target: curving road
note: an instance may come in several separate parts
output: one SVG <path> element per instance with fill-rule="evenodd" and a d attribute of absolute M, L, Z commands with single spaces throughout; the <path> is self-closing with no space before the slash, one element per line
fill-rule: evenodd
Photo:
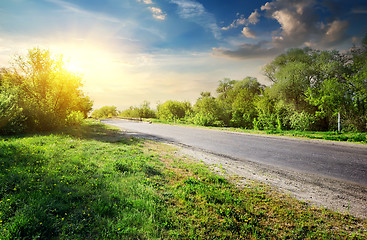
<path fill-rule="evenodd" d="M 354 144 L 336 144 L 331 142 L 319 141 L 302 140 L 279 137 L 271 137 L 212 130 L 188 127 L 159 124 L 150 124 L 143 122 L 138 122 L 115 119 L 108 119 L 101 122 L 116 126 L 128 132 L 138 134 L 142 136 L 149 136 L 167 141 L 200 149 L 221 156 L 227 156 L 238 161 L 245 160 L 294 171 L 310 173 L 367 186 L 367 146 Z"/>

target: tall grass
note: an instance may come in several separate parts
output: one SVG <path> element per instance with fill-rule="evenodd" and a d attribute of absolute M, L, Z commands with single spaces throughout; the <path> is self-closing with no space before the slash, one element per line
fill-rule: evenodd
<path fill-rule="evenodd" d="M 275 239 L 279 238 L 300 239 L 337 239 L 341 238 L 362 239 L 367 237 L 367 222 L 349 216 L 311 207 L 288 197 L 276 194 L 265 187 L 256 184 L 240 189 L 223 177 L 214 174 L 202 164 L 189 159 L 176 157 L 170 149 L 163 145 L 126 137 L 116 130 L 90 120 L 81 126 L 46 135 L 0 137 L 0 239 L 247 239 Z"/>

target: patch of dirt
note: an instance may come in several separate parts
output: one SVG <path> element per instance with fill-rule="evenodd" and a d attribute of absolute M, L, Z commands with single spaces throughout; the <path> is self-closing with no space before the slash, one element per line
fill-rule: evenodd
<path fill-rule="evenodd" d="M 235 177 L 239 185 L 247 184 L 252 181 L 256 181 L 270 185 L 272 188 L 290 195 L 309 204 L 319 207 L 323 207 L 345 214 L 349 214 L 363 219 L 367 219 L 367 186 L 357 184 L 314 174 L 299 172 L 292 170 L 282 169 L 271 166 L 256 163 L 249 161 L 239 160 L 206 152 L 186 146 L 178 146 L 176 153 L 181 156 L 187 156 L 199 160 L 212 167 L 212 169 L 220 174 L 224 173 L 229 177 Z"/>

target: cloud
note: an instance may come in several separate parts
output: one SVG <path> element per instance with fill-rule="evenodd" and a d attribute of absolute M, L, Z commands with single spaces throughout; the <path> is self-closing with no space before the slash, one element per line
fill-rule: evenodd
<path fill-rule="evenodd" d="M 213 48 L 213 56 L 226 57 L 240 59 L 258 59 L 266 57 L 271 57 L 281 53 L 282 51 L 281 49 L 273 47 L 269 47 L 269 42 L 265 41 L 259 41 L 261 42 L 255 44 L 251 44 L 245 43 L 239 46 L 238 49 L 234 50 L 219 48 Z"/>
<path fill-rule="evenodd" d="M 156 19 L 161 20 L 165 20 L 166 16 L 165 12 L 164 14 L 163 12 L 160 8 L 154 7 L 149 7 L 149 10 L 153 13 L 153 17 Z"/>
<path fill-rule="evenodd" d="M 153 14 L 153 18 L 157 19 L 158 20 L 162 20 L 162 21 L 166 19 L 167 14 L 163 12 L 161 8 L 155 7 L 148 7 L 148 8 Z M 146 4 L 147 5 L 152 5 L 154 4 L 152 0 L 137 0 L 137 2 Z"/>
<path fill-rule="evenodd" d="M 150 5 L 148 4 L 152 4 L 154 3 L 150 0 L 136 0 L 139 2 L 143 2 L 145 4 Z"/>
<path fill-rule="evenodd" d="M 206 10 L 202 4 L 195 1 L 189 0 L 171 0 L 171 3 L 177 4 L 178 6 L 178 13 L 181 18 L 194 22 L 198 24 L 206 29 L 208 29 L 213 33 L 214 37 L 218 39 L 222 37 L 221 36 L 220 30 L 216 23 L 216 21 L 214 15 L 206 11 Z"/>
<path fill-rule="evenodd" d="M 89 11 L 82 9 L 78 6 L 74 4 L 65 1 L 59 0 L 45 0 L 51 3 L 53 3 L 71 12 L 84 15 L 89 17 L 93 17 L 95 19 L 116 23 L 122 23 L 120 19 L 106 15 L 99 13 Z"/>
<path fill-rule="evenodd" d="M 367 14 L 367 8 L 365 8 L 361 7 L 363 8 L 358 8 L 352 9 L 352 13 L 355 14 Z"/>
<path fill-rule="evenodd" d="M 245 37 L 249 38 L 256 39 L 256 35 L 255 34 L 250 28 L 246 27 L 244 27 L 242 31 L 242 33 Z"/>
<path fill-rule="evenodd" d="M 247 26 L 250 24 L 257 24 L 255 23 L 259 22 L 259 17 L 261 16 L 257 9 L 255 11 L 251 13 L 249 17 L 247 19 L 242 15 L 241 14 L 240 18 L 234 20 L 230 25 L 226 27 L 222 27 L 222 30 L 227 30 L 238 27 L 239 26 L 245 25 Z"/>
<path fill-rule="evenodd" d="M 235 50 L 219 48 L 213 50 L 216 55 L 219 55 L 243 59 L 280 53 L 289 48 L 308 46 L 316 48 L 328 48 L 333 47 L 345 41 L 348 37 L 346 31 L 349 25 L 349 21 L 337 19 L 338 15 L 333 14 L 333 9 L 325 7 L 327 5 L 320 5 L 317 1 L 313 0 L 295 1 L 297 0 L 277 0 L 267 3 L 261 7 L 262 15 L 279 23 L 280 27 L 271 33 L 271 39 L 253 44 L 244 43 L 234 46 Z M 255 11 L 248 19 L 242 18 L 236 20 L 229 26 L 225 29 L 233 28 L 242 25 L 246 25 L 241 32 L 245 37 L 255 39 L 257 35 L 247 27 L 250 24 L 254 24 L 258 23 L 260 14 Z M 331 15 L 328 19 L 323 19 L 319 12 L 325 12 Z"/>

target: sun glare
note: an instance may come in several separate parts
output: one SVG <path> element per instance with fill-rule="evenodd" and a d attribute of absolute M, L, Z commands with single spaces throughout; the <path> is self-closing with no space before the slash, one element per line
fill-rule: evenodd
<path fill-rule="evenodd" d="M 65 66 L 68 71 L 73 73 L 77 73 L 79 74 L 83 73 L 83 68 L 77 63 L 73 62 L 69 60 L 65 62 Z"/>

